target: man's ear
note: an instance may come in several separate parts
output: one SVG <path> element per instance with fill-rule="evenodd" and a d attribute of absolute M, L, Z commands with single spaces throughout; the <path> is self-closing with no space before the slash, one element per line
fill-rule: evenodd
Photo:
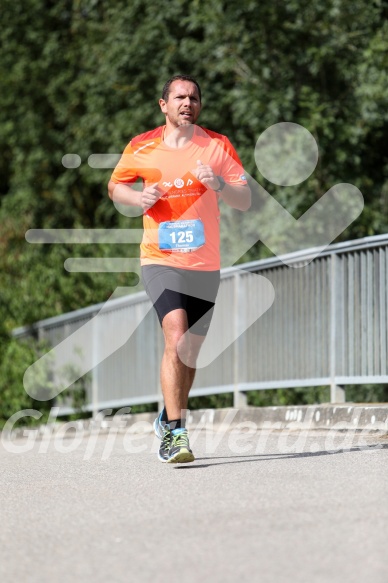
<path fill-rule="evenodd" d="M 160 100 L 159 98 L 159 103 L 161 110 L 163 113 L 167 113 L 167 105 L 165 100 L 161 98 Z"/>

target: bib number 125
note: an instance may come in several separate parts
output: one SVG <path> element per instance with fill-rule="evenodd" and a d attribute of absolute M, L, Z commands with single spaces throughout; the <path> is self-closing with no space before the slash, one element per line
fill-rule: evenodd
<path fill-rule="evenodd" d="M 171 232 L 170 235 L 173 244 L 180 243 L 192 243 L 194 239 L 193 232 L 191 231 L 179 231 L 177 232 Z"/>
<path fill-rule="evenodd" d="M 205 244 L 204 225 L 200 219 L 196 219 L 192 220 L 168 221 L 160 224 L 158 229 L 159 247 L 161 250 L 170 251 L 179 251 L 183 252 L 188 251 L 194 251 Z"/>

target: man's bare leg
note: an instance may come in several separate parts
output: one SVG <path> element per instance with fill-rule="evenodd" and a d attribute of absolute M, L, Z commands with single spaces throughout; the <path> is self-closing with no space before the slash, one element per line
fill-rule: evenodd
<path fill-rule="evenodd" d="M 187 409 L 189 392 L 192 386 L 195 376 L 196 369 L 195 366 L 200 349 L 205 337 L 193 334 L 185 334 L 188 329 L 187 315 L 185 310 L 181 309 L 170 311 L 164 318 L 162 324 L 165 341 L 165 348 L 161 365 L 161 383 L 167 415 L 169 420 L 181 419 L 182 412 Z M 178 354 L 178 345 L 180 353 L 185 355 L 185 362 L 190 363 L 191 367 L 181 361 Z"/>

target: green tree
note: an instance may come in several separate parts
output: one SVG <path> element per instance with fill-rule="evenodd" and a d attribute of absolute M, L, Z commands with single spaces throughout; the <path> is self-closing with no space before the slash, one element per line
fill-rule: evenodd
<path fill-rule="evenodd" d="M 4 359 L 12 328 L 107 299 L 116 287 L 136 282 L 131 274 L 69 273 L 62 266 L 67 257 L 125 257 L 134 252 L 125 245 L 65 245 L 39 246 L 26 243 L 25 232 L 33 228 L 127 228 L 139 225 L 140 218 L 130 218 L 118 213 L 105 192 L 110 170 L 95 170 L 87 164 L 90 153 L 120 153 L 131 136 L 164 123 L 156 103 L 166 78 L 180 71 L 197 76 L 204 92 L 202 124 L 231 137 L 248 172 L 297 218 L 336 182 L 350 182 L 359 187 L 365 197 L 365 211 L 340 237 L 344 240 L 386 232 L 388 225 L 388 163 L 385 145 L 388 121 L 387 31 L 388 1 L 356 0 L 351 4 L 345 0 L 288 0 L 283 3 L 260 3 L 249 0 L 172 0 L 161 7 L 153 1 L 63 0 L 26 0 L 22 3 L 3 0 L 0 59 L 1 92 L 0 97 L 0 350 Z M 311 178 L 296 188 L 280 188 L 266 182 L 254 164 L 253 149 L 260 132 L 280 120 L 301 123 L 316 137 L 320 150 L 320 163 Z M 82 164 L 77 168 L 64 168 L 61 158 L 70 152 L 80 156 Z M 267 256 L 270 252 L 259 242 L 242 259 L 249 260 Z M 4 393 L 4 381 L 0 380 L 0 394 Z"/>

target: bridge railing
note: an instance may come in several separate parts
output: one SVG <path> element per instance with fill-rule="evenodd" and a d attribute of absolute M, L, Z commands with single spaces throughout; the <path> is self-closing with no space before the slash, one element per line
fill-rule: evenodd
<path fill-rule="evenodd" d="M 235 341 L 208 365 L 198 369 L 191 397 L 230 392 L 234 393 L 234 405 L 240 407 L 246 404 L 245 391 L 330 385 L 330 402 L 345 402 L 345 386 L 351 384 L 388 383 L 388 234 L 332 245 L 306 265 L 314 250 L 309 249 L 287 256 L 287 265 L 279 258 L 265 259 L 222 270 L 218 305 L 223 317 L 212 323 L 214 336 L 221 338 L 225 331 L 222 326 L 233 326 Z M 34 326 L 35 333 L 54 347 L 67 339 L 66 350 L 54 351 L 57 371 L 71 363 L 90 371 L 91 381 L 88 385 L 86 409 L 95 412 L 104 408 L 162 401 L 159 377 L 159 365 L 163 349 L 163 339 L 159 324 L 144 291 L 109 301 L 101 313 L 101 304 L 38 322 Z M 272 306 L 241 335 L 245 321 L 252 321 L 252 310 L 256 309 L 260 291 L 251 273 L 259 274 L 271 282 L 276 294 Z M 129 323 L 136 329 L 122 346 L 105 359 L 113 335 L 125 336 Z M 15 337 L 29 336 L 31 326 L 14 330 Z M 69 406 L 61 406 L 61 413 L 69 413 Z"/>

